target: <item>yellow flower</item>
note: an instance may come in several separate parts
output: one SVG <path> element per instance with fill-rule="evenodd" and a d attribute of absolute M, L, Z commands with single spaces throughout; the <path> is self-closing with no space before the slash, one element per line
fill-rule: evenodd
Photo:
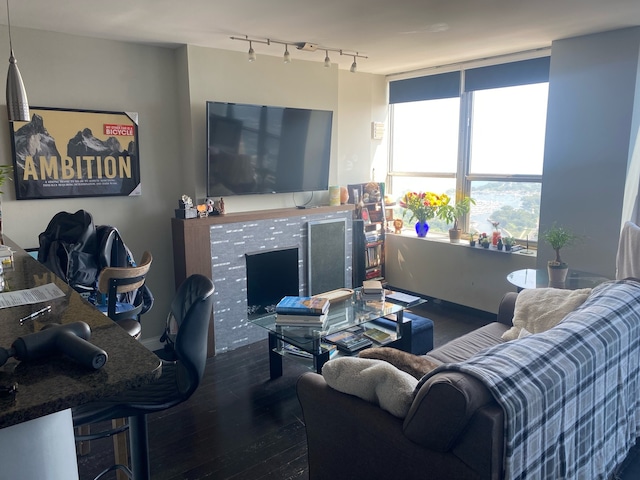
<path fill-rule="evenodd" d="M 438 208 L 449 203 L 450 199 L 446 194 L 437 194 L 433 192 L 407 192 L 400 202 L 400 206 L 410 211 L 412 215 L 409 221 L 416 219 L 419 221 L 425 222 L 426 220 L 434 218 L 437 214 Z"/>

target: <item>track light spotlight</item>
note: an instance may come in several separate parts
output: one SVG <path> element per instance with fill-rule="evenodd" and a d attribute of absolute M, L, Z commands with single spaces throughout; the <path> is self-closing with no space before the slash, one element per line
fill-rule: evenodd
<path fill-rule="evenodd" d="M 290 54 L 288 50 L 288 46 L 289 45 L 285 44 L 285 50 L 283 58 L 284 63 L 287 64 L 291 62 L 291 59 Z"/>
<path fill-rule="evenodd" d="M 352 57 L 354 58 L 353 62 L 350 68 L 350 72 L 352 73 L 356 73 L 357 69 L 356 56 Z"/>
<path fill-rule="evenodd" d="M 331 67 L 332 65 L 328 51 L 336 52 L 341 56 L 353 56 L 353 62 L 350 71 L 355 74 L 357 67 L 357 58 L 362 58 L 367 59 L 368 57 L 364 55 L 360 55 L 359 52 L 345 51 L 341 49 L 326 47 L 328 46 L 321 46 L 315 43 L 307 42 L 299 42 L 285 41 L 268 38 L 250 37 L 246 35 L 243 37 L 230 36 L 231 40 L 245 41 L 249 43 L 248 59 L 250 63 L 256 60 L 256 54 L 253 48 L 253 43 L 258 43 L 270 46 L 274 44 L 284 45 L 283 63 L 287 64 L 291 62 L 291 57 L 288 49 L 289 45 L 295 46 L 298 50 L 308 52 L 314 52 L 317 50 L 325 50 L 324 67 Z"/>

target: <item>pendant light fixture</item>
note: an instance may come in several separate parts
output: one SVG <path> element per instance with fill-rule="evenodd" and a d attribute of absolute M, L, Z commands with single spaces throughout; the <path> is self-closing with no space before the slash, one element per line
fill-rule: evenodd
<path fill-rule="evenodd" d="M 250 47 L 248 53 L 248 58 L 249 62 L 254 62 L 256 59 L 256 54 L 252 46 L 252 42 L 250 41 L 249 40 Z"/>
<path fill-rule="evenodd" d="M 8 28 L 10 48 L 9 68 L 8 70 L 6 88 L 6 100 L 9 122 L 20 121 L 29 121 L 30 117 L 28 101 L 24 85 L 14 54 L 12 46 L 9 6 L 9 0 L 6 0 Z"/>

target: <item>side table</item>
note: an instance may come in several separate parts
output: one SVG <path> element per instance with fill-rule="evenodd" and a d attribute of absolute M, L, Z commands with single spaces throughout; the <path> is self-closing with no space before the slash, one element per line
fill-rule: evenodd
<path fill-rule="evenodd" d="M 547 269 L 523 269 L 512 272 L 507 275 L 507 281 L 517 287 L 518 292 L 524 289 L 541 288 L 551 287 L 549 280 Z M 610 279 L 597 274 L 577 270 L 569 269 L 565 283 L 557 288 L 563 288 L 573 290 L 584 288 L 592 288 L 602 283 L 610 280 Z"/>

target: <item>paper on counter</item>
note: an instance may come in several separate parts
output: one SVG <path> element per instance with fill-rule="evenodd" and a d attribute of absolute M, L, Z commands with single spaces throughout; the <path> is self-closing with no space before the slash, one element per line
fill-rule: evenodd
<path fill-rule="evenodd" d="M 53 283 L 48 284 L 28 289 L 0 293 L 0 308 L 5 308 L 15 306 L 31 304 L 47 301 L 66 296 L 65 294 L 58 286 Z"/>

